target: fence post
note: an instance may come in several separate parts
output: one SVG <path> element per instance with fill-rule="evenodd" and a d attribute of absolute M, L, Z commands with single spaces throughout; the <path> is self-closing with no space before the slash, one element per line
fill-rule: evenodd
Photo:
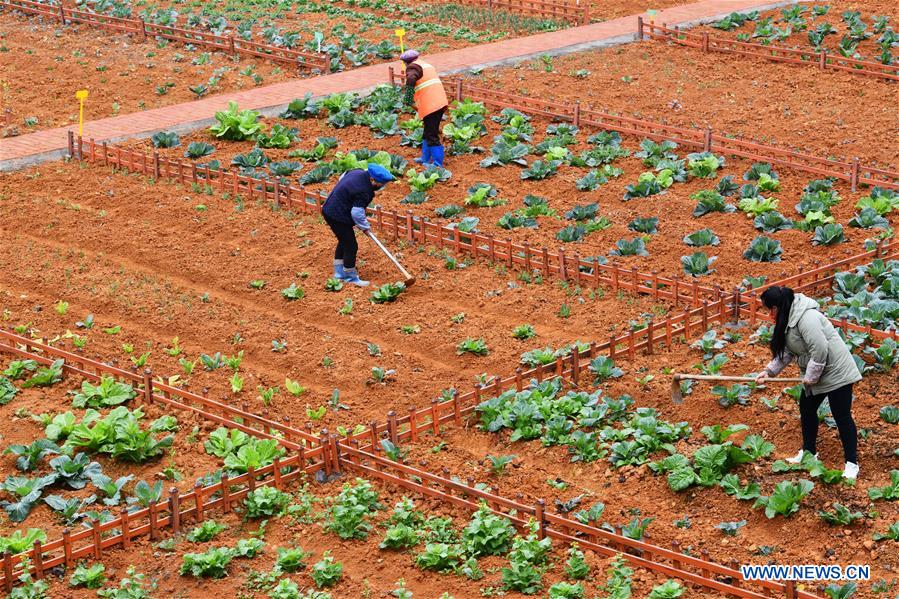
<path fill-rule="evenodd" d="M 388 69 L 388 73 L 389 83 L 392 87 L 394 84 L 395 72 L 393 66 L 389 66 Z"/>
<path fill-rule="evenodd" d="M 96 519 L 91 521 L 91 526 L 92 538 L 93 546 L 92 544 L 93 554 L 94 558 L 99 560 L 101 557 L 101 545 L 100 524 L 99 520 Z"/>
<path fill-rule="evenodd" d="M 11 592 L 13 580 L 13 572 L 12 555 L 11 551 L 7 549 L 4 553 L 3 559 L 4 581 L 4 588 L 7 593 Z"/>
<path fill-rule="evenodd" d="M 148 405 L 152 404 L 153 400 L 153 391 L 152 372 L 150 368 L 146 368 L 144 371 L 144 399 L 146 404 Z"/>
<path fill-rule="evenodd" d="M 153 157 L 153 166 L 154 180 L 158 181 L 160 177 L 160 163 L 159 152 L 154 150 Z"/>
<path fill-rule="evenodd" d="M 431 400 L 431 424 L 432 432 L 435 436 L 439 434 L 439 422 L 440 418 L 439 413 L 439 400 L 435 398 Z"/>
<path fill-rule="evenodd" d="M 461 79 L 456 80 L 456 88 L 455 93 L 457 101 L 461 102 L 462 100 L 462 90 L 463 84 Z"/>
<path fill-rule="evenodd" d="M 637 20 L 637 40 L 642 42 L 643 38 L 643 17 L 638 15 Z"/>
<path fill-rule="evenodd" d="M 574 107 L 573 123 L 575 127 L 580 127 L 580 101 L 576 101 Z"/>
<path fill-rule="evenodd" d="M 859 180 L 860 168 L 860 162 L 858 157 L 855 157 L 852 162 L 852 168 L 850 176 L 850 180 L 851 192 L 856 192 Z"/>
<path fill-rule="evenodd" d="M 707 126 L 704 135 L 704 152 L 711 152 L 712 148 L 712 128 L 709 126 Z"/>
<path fill-rule="evenodd" d="M 68 154 L 69 158 L 74 157 L 74 133 L 70 129 L 67 133 Z"/>
<path fill-rule="evenodd" d="M 788 599 L 795 599 L 797 596 L 795 585 L 795 582 L 791 580 L 787 580 L 785 583 L 785 597 Z"/>
<path fill-rule="evenodd" d="M 67 568 L 72 565 L 72 549 L 70 535 L 70 529 L 66 528 L 62 531 L 63 543 L 64 563 Z"/>
<path fill-rule="evenodd" d="M 140 41 L 145 43 L 147 35 L 146 30 L 146 23 L 143 19 L 139 19 L 140 27 L 139 31 L 140 35 Z"/>
<path fill-rule="evenodd" d="M 545 515 L 545 499 L 537 499 L 535 506 L 535 518 L 538 523 L 538 535 L 540 539 L 545 538 L 545 528 L 546 524 Z"/>
<path fill-rule="evenodd" d="M 62 26 L 66 24 L 65 17 L 65 10 L 64 6 L 62 2 L 60 2 L 59 9 Z"/>
<path fill-rule="evenodd" d="M 340 474 L 341 470 L 341 447 L 339 439 L 337 435 L 331 433 L 330 437 L 333 462 L 333 469 L 335 473 Z"/>
<path fill-rule="evenodd" d="M 572 369 L 572 380 L 576 387 L 579 383 L 579 377 L 580 355 L 579 349 L 576 342 L 572 351 L 571 357 Z"/>
<path fill-rule="evenodd" d="M 235 43 L 235 39 L 233 35 L 230 35 L 228 39 L 229 45 L 229 50 L 232 55 L 236 53 Z"/>
<path fill-rule="evenodd" d="M 822 71 L 826 69 L 827 61 L 827 54 L 826 50 L 822 50 L 819 55 L 819 67 Z"/>
<path fill-rule="evenodd" d="M 709 51 L 709 33 L 703 31 L 701 41 L 701 49 L 704 53 Z"/>
<path fill-rule="evenodd" d="M 33 554 L 34 572 L 35 578 L 39 580 L 43 578 L 44 571 L 43 560 L 43 548 L 40 540 L 36 540 L 33 544 Z"/>
<path fill-rule="evenodd" d="M 387 413 L 388 436 L 391 442 L 395 445 L 398 443 L 397 422 L 397 415 L 395 411 L 392 410 Z"/>
<path fill-rule="evenodd" d="M 180 495 L 177 488 L 173 486 L 170 489 L 169 496 L 170 521 L 173 534 L 177 535 L 180 531 Z"/>

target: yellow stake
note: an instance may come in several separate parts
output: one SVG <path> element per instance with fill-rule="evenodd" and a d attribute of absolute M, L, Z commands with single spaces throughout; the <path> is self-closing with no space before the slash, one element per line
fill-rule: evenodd
<path fill-rule="evenodd" d="M 88 89 L 77 90 L 75 95 L 79 102 L 79 136 L 83 136 L 83 122 L 84 102 L 87 98 L 89 94 Z"/>
<path fill-rule="evenodd" d="M 403 39 L 406 32 L 403 28 L 399 28 L 395 30 L 395 34 L 399 39 L 400 46 L 401 50 L 401 55 L 404 51 L 404 41 Z M 406 67 L 405 63 L 402 63 L 402 72 L 405 73 Z"/>

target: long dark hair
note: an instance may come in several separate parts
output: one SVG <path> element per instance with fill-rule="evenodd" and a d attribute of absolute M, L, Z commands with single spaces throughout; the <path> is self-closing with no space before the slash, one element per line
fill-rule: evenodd
<path fill-rule="evenodd" d="M 790 315 L 791 308 L 795 297 L 794 291 L 788 287 L 775 286 L 767 288 L 762 294 L 761 298 L 763 305 L 768 308 L 777 308 L 777 312 L 774 329 L 770 343 L 770 347 L 773 357 L 778 358 L 783 356 L 786 346 L 786 330 Z"/>

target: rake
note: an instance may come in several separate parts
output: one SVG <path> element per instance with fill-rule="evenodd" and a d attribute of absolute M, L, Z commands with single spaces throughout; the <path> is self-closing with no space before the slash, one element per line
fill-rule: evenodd
<path fill-rule="evenodd" d="M 741 376 L 711 375 L 697 375 L 691 374 L 677 373 L 672 377 L 671 390 L 671 399 L 676 404 L 683 404 L 683 396 L 680 385 L 680 381 L 687 380 L 711 381 L 722 382 L 750 382 L 755 380 L 755 377 Z M 803 379 L 799 378 L 768 378 L 765 383 L 801 383 Z"/>

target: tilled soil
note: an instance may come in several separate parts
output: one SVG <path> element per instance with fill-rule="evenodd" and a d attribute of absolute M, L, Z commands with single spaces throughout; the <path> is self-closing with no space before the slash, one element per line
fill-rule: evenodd
<path fill-rule="evenodd" d="M 568 254 L 586 257 L 602 256 L 627 268 L 635 267 L 646 272 L 654 270 L 665 276 L 685 276 L 680 257 L 701 251 L 716 259 L 711 266 L 714 272 L 698 278 L 700 283 L 719 285 L 730 290 L 747 276 L 765 276 L 771 280 L 785 277 L 814 262 L 828 263 L 862 252 L 864 240 L 877 236 L 877 230 L 856 229 L 849 226 L 858 199 L 871 192 L 865 188 L 853 193 L 847 185 L 835 185 L 843 199 L 831 210 L 836 222 L 843 225 L 847 242 L 830 246 L 813 246 L 814 233 L 789 230 L 764 235 L 780 240 L 783 251 L 780 262 L 754 263 L 742 257 L 752 240 L 763 233 L 753 226 L 753 218 L 740 211 L 729 213 L 711 213 L 699 218 L 692 214 L 698 202 L 689 196 L 700 190 L 713 189 L 722 176 L 731 175 L 737 184 L 747 183 L 742 176 L 754 163 L 729 156 L 715 178 L 676 183 L 661 195 L 623 201 L 626 185 L 635 184 L 641 173 L 652 169 L 633 156 L 617 160 L 612 164 L 625 172 L 593 191 L 578 191 L 574 183 L 591 169 L 560 165 L 557 174 L 543 180 L 521 180 L 521 166 L 483 168 L 478 165 L 487 152 L 447 157 L 446 164 L 453 177 L 428 191 L 428 200 L 419 206 L 400 203 L 411 190 L 405 181 L 389 184 L 377 196 L 375 204 L 404 213 L 408 210 L 445 225 L 471 215 L 480 219 L 477 231 L 552 250 L 562 247 Z M 338 130 L 327 125 L 324 119 L 290 120 L 266 119 L 299 129 L 300 140 L 294 147 L 311 148 L 321 136 L 337 137 L 339 144 L 326 160 L 338 153 L 364 148 L 388 151 L 412 160 L 420 151 L 399 145 L 397 137 L 374 138 L 367 128 L 355 126 Z M 575 221 L 564 219 L 566 212 L 578 205 L 598 203 L 598 216 L 604 216 L 613 223 L 608 229 L 590 233 L 581 242 L 561 243 L 555 234 Z M 201 161 L 219 160 L 226 169 L 234 155 L 250 152 L 254 142 L 221 142 L 204 130 L 183 137 L 178 148 L 160 149 L 160 155 L 185 162 L 184 149 L 192 140 L 215 144 L 217 151 Z M 546 198 L 557 217 L 539 217 L 539 228 L 502 229 L 496 224 L 502 215 L 523 208 L 523 199 L 528 193 Z M 788 218 L 802 220 L 795 207 L 812 176 L 779 167 L 780 191 L 762 193 L 779 199 L 779 211 Z M 615 257 L 610 254 L 619 239 L 634 239 L 641 234 L 628 227 L 636 217 L 659 217 L 658 233 L 647 236 L 645 257 Z M 506 200 L 506 204 L 491 208 L 464 207 L 469 188 L 476 183 L 489 183 L 498 189 L 496 197 Z M 703 228 L 711 228 L 721 240 L 718 246 L 690 247 L 683 242 L 683 237 Z M 453 203 L 466 209 L 454 220 L 437 217 L 434 209 Z M 494 136 L 499 134 L 501 127 L 487 118 L 488 133 L 472 143 L 489 149 Z M 568 147 L 574 156 L 593 147 L 586 142 L 590 132 L 582 130 L 577 137 L 579 143 Z M 544 139 L 548 121 L 534 119 L 534 145 Z M 290 150 L 267 149 L 263 152 L 273 162 L 287 160 Z M 639 151 L 638 140 L 625 137 L 622 145 L 633 152 Z M 327 194 L 336 180 L 308 186 Z M 148 140 L 134 143 L 148 153 L 154 150 Z M 306 164 L 293 175 L 297 178 L 312 169 L 315 164 Z M 726 198 L 736 208 L 739 194 Z M 684 159 L 690 151 L 678 150 L 678 155 Z M 541 157 L 527 156 L 529 164 Z"/>
<path fill-rule="evenodd" d="M 548 345 L 560 347 L 577 339 L 601 341 L 626 329 L 628 321 L 649 313 L 661 318 L 669 308 L 648 298 L 622 296 L 624 301 L 586 290 L 558 287 L 554 281 L 530 285 L 514 281 L 502 269 L 479 265 L 452 271 L 422 249 L 389 243 L 419 280 L 392 304 L 371 304 L 371 289 L 345 288 L 339 293 L 325 292 L 324 281 L 331 275 L 332 235 L 316 218 L 274 213 L 266 206 L 248 205 L 239 213 L 230 202 L 175 186 L 149 184 L 146 179 L 74 164 L 50 164 L 39 171 L 12 176 L 9 184 L 29 200 L 3 203 L 3 234 L 10 242 L 0 247 L 0 278 L 9 325 L 29 324 L 49 339 L 70 330 L 89 339 L 83 353 L 129 367 L 138 355 L 151 350 L 147 365 L 163 377 L 178 374 L 186 388 L 278 418 L 287 417 L 297 426 L 309 419 L 307 411 L 329 404 L 336 389 L 347 410 L 331 411 L 313 423 L 316 428 L 382 421 L 389 409 L 405 413 L 409 407 L 426 405 L 445 388 L 470 389 L 479 373 L 507 375 L 516 367 L 521 352 Z M 245 380 L 242 393 L 232 393 L 229 367 L 206 373 L 199 362 L 188 377 L 177 360 L 196 361 L 200 353 L 233 355 L 245 351 L 241 372 Z M 381 284 L 399 279 L 392 265 L 363 238 L 361 272 Z M 458 355 L 455 347 L 466 338 L 484 338 L 490 351 L 488 356 Z M 527 342 L 511 338 L 513 327 L 531 322 L 539 336 Z M 370 370 L 376 366 L 397 371 L 385 385 L 372 382 Z M 305 289 L 305 298 L 290 303 L 280 293 L 293 282 Z M 308 390 L 297 398 L 285 392 L 285 376 L 298 381 Z M 270 406 L 262 405 L 258 388 L 280 387 Z M 78 330 L 73 326 L 91 312 L 96 317 L 94 330 Z M 162 351 L 178 336 L 183 353 L 173 358 Z M 287 341 L 286 352 L 272 352 L 274 339 Z M 53 308 L 60 299 L 70 303 L 63 316 Z M 101 331 L 118 323 L 123 331 L 113 336 Z M 260 291 L 248 286 L 253 279 L 267 281 Z M 563 303 L 571 309 L 569 318 L 557 317 Z M 420 327 L 419 333 L 403 334 L 403 326 Z M 337 314 L 351 300 L 352 315 Z M 381 355 L 371 356 L 367 344 L 376 344 Z M 133 347 L 131 355 L 122 350 L 125 343 Z M 72 340 L 59 341 L 71 349 Z"/>
<path fill-rule="evenodd" d="M 0 103 L 4 109 L 9 108 L 7 134 L 20 134 L 78 123 L 79 104 L 75 97 L 76 90 L 88 89 L 89 95 L 85 103 L 84 117 L 86 121 L 191 101 L 197 97 L 189 88 L 202 84 L 218 73 L 222 79 L 209 93 L 231 92 L 254 87 L 253 72 L 261 76 L 263 85 L 287 81 L 297 77 L 296 71 L 262 60 L 243 58 L 236 60 L 224 53 L 210 53 L 207 64 L 191 64 L 205 52 L 200 48 L 190 52 L 184 45 L 173 43 L 160 47 L 151 41 L 143 43 L 124 35 L 111 35 L 83 25 L 78 27 L 38 22 L 4 12 L 0 14 L 0 38 L 9 75 L 3 88 Z M 33 125 L 25 122 L 32 118 L 38 119 Z"/>

